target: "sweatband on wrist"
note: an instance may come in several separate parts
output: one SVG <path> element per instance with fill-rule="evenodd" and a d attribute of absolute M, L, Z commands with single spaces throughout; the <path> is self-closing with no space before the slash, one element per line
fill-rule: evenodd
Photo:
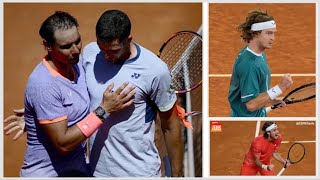
<path fill-rule="evenodd" d="M 269 170 L 268 167 L 268 165 L 262 164 L 261 168 L 265 170 Z"/>
<path fill-rule="evenodd" d="M 277 85 L 272 88 L 268 90 L 267 89 L 267 94 L 268 94 L 271 100 L 273 100 L 277 97 L 282 94 L 282 92 L 279 86 Z"/>
<path fill-rule="evenodd" d="M 103 123 L 92 111 L 91 113 L 87 115 L 84 119 L 78 122 L 77 125 L 81 131 L 86 137 L 90 137 Z"/>

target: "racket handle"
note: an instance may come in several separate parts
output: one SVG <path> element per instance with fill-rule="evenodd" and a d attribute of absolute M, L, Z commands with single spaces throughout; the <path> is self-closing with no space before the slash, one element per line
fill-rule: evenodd
<path fill-rule="evenodd" d="M 272 105 L 274 106 L 266 107 L 266 113 L 267 113 L 273 110 L 274 109 L 278 108 L 279 105 L 281 105 L 281 103 L 277 103 L 279 104 Z"/>
<path fill-rule="evenodd" d="M 271 106 L 270 107 L 266 107 L 266 113 L 267 113 L 273 110 Z"/>
<path fill-rule="evenodd" d="M 286 168 L 283 167 L 279 173 L 278 172 L 277 176 L 280 176 Z"/>

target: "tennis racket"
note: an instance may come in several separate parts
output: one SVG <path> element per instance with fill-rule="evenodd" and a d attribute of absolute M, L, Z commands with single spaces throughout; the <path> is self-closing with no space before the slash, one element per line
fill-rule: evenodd
<path fill-rule="evenodd" d="M 294 164 L 299 162 L 304 158 L 305 154 L 305 148 L 303 144 L 299 143 L 294 143 L 294 145 L 293 143 L 289 149 L 288 153 L 287 158 L 291 164 Z M 281 170 L 277 175 L 278 176 L 280 176 L 287 167 L 287 163 L 286 162 L 284 166 Z"/>
<path fill-rule="evenodd" d="M 286 95 L 283 99 L 283 100 L 286 104 L 290 104 L 307 101 L 308 100 L 316 97 L 316 83 L 314 82 L 312 83 L 306 84 L 299 87 L 293 90 Z M 281 103 L 266 108 L 266 112 L 268 112 L 272 111 L 272 110 L 280 107 Z"/>
<path fill-rule="evenodd" d="M 166 62 L 170 70 L 172 77 L 171 87 L 175 90 L 176 93 L 184 93 L 189 92 L 198 87 L 202 84 L 202 37 L 198 34 L 194 32 L 190 31 L 179 31 L 169 38 L 161 47 L 158 54 L 159 58 Z"/>

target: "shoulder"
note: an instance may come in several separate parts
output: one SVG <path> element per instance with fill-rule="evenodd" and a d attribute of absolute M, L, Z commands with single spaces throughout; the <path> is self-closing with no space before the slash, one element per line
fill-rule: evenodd
<path fill-rule="evenodd" d="M 43 78 L 43 75 L 41 75 L 42 77 L 40 78 L 35 76 L 28 79 L 28 80 L 25 92 L 25 97 L 30 100 L 30 99 L 34 99 L 32 101 L 37 102 L 35 101 L 39 102 L 44 100 L 49 101 L 54 97 L 59 97 L 61 94 L 61 90 L 59 84 L 57 84 L 57 81 L 53 78 L 49 78 L 47 79 Z"/>
<path fill-rule="evenodd" d="M 140 58 L 142 58 L 144 65 L 149 67 L 149 68 L 153 70 L 151 71 L 157 74 L 168 73 L 169 71 L 168 65 L 155 54 L 149 50 L 140 45 L 136 43 L 135 43 L 138 47 L 140 50 Z"/>
<path fill-rule="evenodd" d="M 258 135 L 260 136 L 255 137 L 254 142 L 259 142 L 264 140 L 264 136 L 262 135 Z"/>
<path fill-rule="evenodd" d="M 92 58 L 90 57 L 94 57 L 94 59 L 96 55 L 100 53 L 100 49 L 96 42 L 92 42 L 88 44 L 83 48 L 82 54 L 83 62 L 84 63 L 91 60 Z"/>
<path fill-rule="evenodd" d="M 36 84 L 34 85 L 42 84 L 46 82 L 49 84 L 48 81 L 52 81 L 53 77 L 43 63 L 44 62 L 40 62 L 34 69 L 30 75 L 28 79 L 28 83 L 31 84 Z"/>
<path fill-rule="evenodd" d="M 258 146 L 262 145 L 265 140 L 263 135 L 260 135 L 258 136 L 254 139 L 252 144 L 256 146 Z"/>
<path fill-rule="evenodd" d="M 98 51 L 96 50 L 100 51 L 99 46 L 98 47 L 97 42 L 92 42 L 88 44 L 84 47 L 83 52 L 90 53 L 88 52 L 94 51 Z"/>
<path fill-rule="evenodd" d="M 164 63 L 157 55 L 150 50 L 146 48 L 135 42 L 134 43 L 139 50 L 137 51 L 140 51 L 141 54 L 140 55 L 144 56 L 141 58 L 150 58 L 151 63 Z"/>
<path fill-rule="evenodd" d="M 56 83 L 56 79 L 49 71 L 41 61 L 35 68 L 30 75 L 27 82 L 27 89 L 31 89 L 41 91 L 54 88 Z"/>
<path fill-rule="evenodd" d="M 256 56 L 250 53 L 251 52 L 246 52 L 245 54 L 238 58 L 238 60 L 236 64 L 236 67 L 239 72 L 246 73 L 258 72 L 260 71 L 260 67 L 263 60 L 262 56 Z"/>

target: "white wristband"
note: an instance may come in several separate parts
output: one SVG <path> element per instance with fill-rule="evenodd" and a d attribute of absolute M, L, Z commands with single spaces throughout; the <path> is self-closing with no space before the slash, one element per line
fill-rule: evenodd
<path fill-rule="evenodd" d="M 268 170 L 268 165 L 262 164 L 261 168 L 265 170 Z"/>
<path fill-rule="evenodd" d="M 268 94 L 271 100 L 273 100 L 277 97 L 282 94 L 282 92 L 279 86 L 277 85 L 272 88 L 268 90 L 267 89 L 267 94 Z"/>

